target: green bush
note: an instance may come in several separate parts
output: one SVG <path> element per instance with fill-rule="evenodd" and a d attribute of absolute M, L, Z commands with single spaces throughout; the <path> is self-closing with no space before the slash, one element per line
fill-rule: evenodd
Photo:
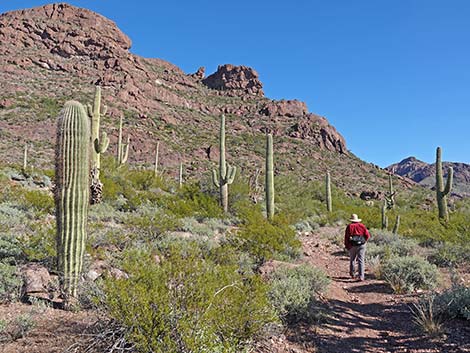
<path fill-rule="evenodd" d="M 447 267 L 459 265 L 465 263 L 470 263 L 470 244 L 465 244 L 443 243 L 438 245 L 434 252 L 429 256 L 428 260 L 438 266 L 443 267 Z"/>
<path fill-rule="evenodd" d="M 17 274 L 17 270 L 16 266 L 5 264 L 0 262 L 0 303 L 10 302 L 10 301 L 18 299 L 20 292 L 22 284 L 22 280 Z"/>
<path fill-rule="evenodd" d="M 419 246 L 416 240 L 400 236 L 387 231 L 379 230 L 373 230 L 371 233 L 371 237 L 368 243 L 366 253 L 366 261 L 378 257 L 382 262 L 392 257 L 400 257 L 416 255 L 418 252 Z"/>
<path fill-rule="evenodd" d="M 129 332 L 128 339 L 135 344 L 139 352 L 171 353 L 182 352 L 239 352 L 253 336 L 262 330 L 266 324 L 276 321 L 275 313 L 267 298 L 267 287 L 259 277 L 253 275 L 241 276 L 234 265 L 221 265 L 207 259 L 201 258 L 198 249 L 186 250 L 183 255 L 178 248 L 172 247 L 162 254 L 161 264 L 156 264 L 147 252 L 131 252 L 124 263 L 123 268 L 129 275 L 128 279 L 106 280 L 105 285 L 106 301 L 110 316 L 127 328 Z"/>
<path fill-rule="evenodd" d="M 429 263 L 423 258 L 416 256 L 408 256 L 404 257 L 392 257 L 382 263 L 380 272 L 383 279 L 388 282 L 394 291 L 398 293 L 409 293 L 418 289 L 432 289 L 437 286 L 438 278 L 438 271 L 436 266 Z"/>
<path fill-rule="evenodd" d="M 0 234 L 0 262 L 11 264 L 15 264 L 21 259 L 23 258 L 23 253 L 21 248 L 21 244 L 19 242 L 12 234 Z"/>
<path fill-rule="evenodd" d="M 230 239 L 239 250 L 249 253 L 255 258 L 256 262 L 260 264 L 267 260 L 275 258 L 282 259 L 293 259 L 299 257 L 301 242 L 297 239 L 295 231 L 289 224 L 289 220 L 283 215 L 276 215 L 271 222 L 264 217 L 259 208 L 253 206 L 251 207 L 246 207 L 239 211 L 239 215 L 242 220 L 240 228 Z"/>
<path fill-rule="evenodd" d="M 179 217 L 193 217 L 193 216 L 205 218 L 221 218 L 223 214 L 222 210 L 216 198 L 202 191 L 199 184 L 186 183 L 178 193 L 176 196 L 166 200 L 166 203 L 169 210 Z"/>
<path fill-rule="evenodd" d="M 462 286 L 455 286 L 450 289 L 438 295 L 435 300 L 439 309 L 439 311 L 448 317 L 453 318 L 462 318 L 470 321 L 470 287 Z"/>
<path fill-rule="evenodd" d="M 319 294 L 325 291 L 329 283 L 329 279 L 323 271 L 308 265 L 302 265 L 293 267 L 283 266 L 274 271 L 271 276 L 271 287 L 269 293 L 270 300 L 281 318 L 285 321 L 289 323 L 300 321 L 308 322 L 317 316 L 317 311 L 315 308 Z"/>

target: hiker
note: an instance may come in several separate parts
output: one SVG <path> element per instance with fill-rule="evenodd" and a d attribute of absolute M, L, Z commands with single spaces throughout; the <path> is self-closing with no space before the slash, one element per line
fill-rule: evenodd
<path fill-rule="evenodd" d="M 355 263 L 357 260 L 359 273 L 358 277 L 359 281 L 364 281 L 365 277 L 364 273 L 365 269 L 365 259 L 366 243 L 370 237 L 370 234 L 365 225 L 361 223 L 361 221 L 356 214 L 351 214 L 350 224 L 346 228 L 345 233 L 344 244 L 346 248 L 349 252 L 350 258 L 350 274 L 351 278 L 355 278 Z"/>

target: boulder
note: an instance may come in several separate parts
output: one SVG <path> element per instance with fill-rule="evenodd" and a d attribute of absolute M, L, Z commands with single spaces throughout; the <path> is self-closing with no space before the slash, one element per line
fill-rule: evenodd
<path fill-rule="evenodd" d="M 236 95 L 251 95 L 263 97 L 264 93 L 262 89 L 263 85 L 259 79 L 258 73 L 252 68 L 245 66 L 236 66 L 229 64 L 219 65 L 217 71 L 202 81 L 203 84 L 212 89 L 223 91 L 227 91 Z"/>

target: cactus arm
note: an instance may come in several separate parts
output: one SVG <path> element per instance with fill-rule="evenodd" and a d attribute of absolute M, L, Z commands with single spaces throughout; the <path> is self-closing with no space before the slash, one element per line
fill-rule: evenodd
<path fill-rule="evenodd" d="M 179 187 L 181 188 L 183 184 L 183 164 L 184 163 L 180 162 L 179 171 Z"/>
<path fill-rule="evenodd" d="M 118 138 L 117 157 L 118 165 L 122 164 L 121 163 L 122 145 L 122 128 L 123 118 L 121 115 L 119 123 Z"/>
<path fill-rule="evenodd" d="M 237 168 L 235 167 L 237 166 L 232 166 L 228 164 L 227 165 L 227 169 L 228 169 L 227 173 L 226 182 L 228 184 L 232 184 L 236 175 Z"/>
<path fill-rule="evenodd" d="M 395 224 L 392 231 L 394 235 L 395 234 L 398 234 L 398 232 L 400 224 L 400 215 L 397 215 L 396 218 Z"/>
<path fill-rule="evenodd" d="M 128 136 L 127 141 L 127 142 L 122 144 L 121 162 L 121 164 L 125 164 L 127 162 L 129 153 L 130 141 L 130 136 Z"/>
<path fill-rule="evenodd" d="M 448 168 L 448 173 L 447 178 L 446 185 L 443 191 L 444 196 L 445 195 L 448 195 L 450 192 L 452 187 L 453 181 L 453 168 L 451 167 Z"/>
<path fill-rule="evenodd" d="M 212 171 L 212 180 L 215 187 L 220 188 L 220 181 L 217 175 L 217 172 L 214 168 Z"/>

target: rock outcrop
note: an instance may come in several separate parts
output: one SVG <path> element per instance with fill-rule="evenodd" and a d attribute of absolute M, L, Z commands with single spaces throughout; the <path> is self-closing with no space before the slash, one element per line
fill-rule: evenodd
<path fill-rule="evenodd" d="M 219 65 L 219 66 L 216 72 L 212 74 L 202 81 L 209 88 L 221 91 L 227 91 L 227 94 L 232 95 L 251 95 L 264 97 L 263 86 L 256 71 L 250 67 L 244 66 L 236 66 L 229 64 Z"/>
<path fill-rule="evenodd" d="M 178 162 L 175 156 L 181 154 L 181 160 L 192 160 L 190 172 L 199 173 L 217 158 L 213 148 L 217 143 L 217 116 L 227 114 L 228 127 L 234 136 L 252 134 L 256 138 L 262 138 L 265 132 L 270 131 L 277 137 L 286 138 L 282 151 L 288 160 L 296 139 L 303 139 L 304 152 L 300 153 L 301 158 L 311 158 L 317 149 L 331 151 L 333 156 L 348 153 L 344 139 L 326 119 L 309 112 L 305 103 L 297 100 L 272 100 L 264 97 L 263 86 L 256 71 L 250 67 L 227 64 L 219 66 L 216 72 L 206 77 L 204 66 L 191 74 L 186 74 L 178 67 L 164 60 L 143 58 L 129 52 L 132 42 L 111 20 L 89 10 L 61 3 L 0 14 L 0 80 L 2 84 L 0 95 L 0 131 L 11 140 L 5 140 L 1 151 L 11 150 L 10 146 L 31 142 L 42 146 L 41 157 L 44 161 L 52 160 L 52 147 L 41 141 L 54 141 L 55 117 L 63 103 L 72 96 L 84 103 L 90 103 L 95 84 L 101 85 L 103 101 L 109 108 L 102 127 L 111 138 L 109 153 L 115 154 L 119 116 L 125 115 L 124 134 L 131 137 L 130 162 L 152 163 L 156 140 L 162 141 L 160 163 L 167 166 Z M 239 164 L 252 165 L 256 157 L 251 146 L 242 143 L 236 153 L 245 158 Z M 19 149 L 5 155 L 18 162 L 23 152 Z M 201 144 L 202 135 L 206 142 Z"/>

